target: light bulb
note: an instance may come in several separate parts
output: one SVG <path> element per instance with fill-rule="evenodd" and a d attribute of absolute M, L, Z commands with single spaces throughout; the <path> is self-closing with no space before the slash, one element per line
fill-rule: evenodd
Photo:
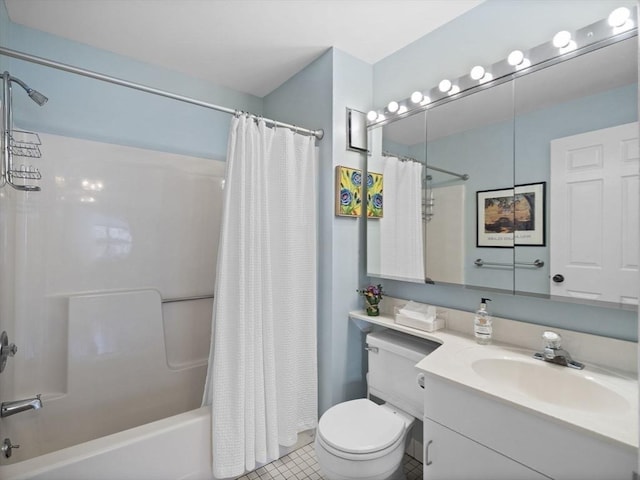
<path fill-rule="evenodd" d="M 395 101 L 392 101 L 388 103 L 387 108 L 389 112 L 393 113 L 397 112 L 399 108 L 399 104 Z"/>
<path fill-rule="evenodd" d="M 479 80 L 485 75 L 485 71 L 484 67 L 477 65 L 479 66 L 474 66 L 471 70 L 470 75 L 473 80 Z"/>
<path fill-rule="evenodd" d="M 571 33 L 567 31 L 559 31 L 553 38 L 553 45 L 557 48 L 562 48 L 566 47 L 570 44 L 571 40 Z"/>
<path fill-rule="evenodd" d="M 444 93 L 448 92 L 451 90 L 452 86 L 451 80 L 445 79 L 439 83 L 439 90 Z"/>
<path fill-rule="evenodd" d="M 483 84 L 492 80 L 493 80 L 493 76 L 492 74 L 487 72 L 479 81 L 482 85 Z"/>
<path fill-rule="evenodd" d="M 407 112 L 408 110 L 406 106 L 407 105 L 401 105 L 399 108 L 397 113 L 399 114 L 399 115 Z"/>
<path fill-rule="evenodd" d="M 420 105 L 426 105 L 431 102 L 431 101 L 430 97 L 425 95 L 423 99 L 420 103 Z"/>
<path fill-rule="evenodd" d="M 367 119 L 372 122 L 376 120 L 378 116 L 378 114 L 376 111 L 372 110 L 367 113 Z"/>
<path fill-rule="evenodd" d="M 423 95 L 420 91 L 416 91 L 412 93 L 410 98 L 412 103 L 416 104 L 420 103 L 423 99 Z"/>
<path fill-rule="evenodd" d="M 509 55 L 507 59 L 508 63 L 513 66 L 515 66 L 519 65 L 523 62 L 524 58 L 524 55 L 522 51 L 518 50 L 513 50 Z"/>
<path fill-rule="evenodd" d="M 630 13 L 631 13 L 629 9 L 625 7 L 621 7 L 612 11 L 608 18 L 608 24 L 612 27 L 620 27 L 624 25 L 630 17 Z"/>
<path fill-rule="evenodd" d="M 456 94 L 460 92 L 460 87 L 457 85 L 453 85 L 449 91 L 448 92 L 447 91 L 448 95 L 452 95 Z"/>

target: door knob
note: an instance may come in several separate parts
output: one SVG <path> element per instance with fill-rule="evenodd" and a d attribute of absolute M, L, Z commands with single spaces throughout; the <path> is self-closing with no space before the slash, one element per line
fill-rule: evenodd
<path fill-rule="evenodd" d="M 552 280 L 556 283 L 562 283 L 564 280 L 564 276 L 561 274 L 555 274 L 552 278 Z"/>

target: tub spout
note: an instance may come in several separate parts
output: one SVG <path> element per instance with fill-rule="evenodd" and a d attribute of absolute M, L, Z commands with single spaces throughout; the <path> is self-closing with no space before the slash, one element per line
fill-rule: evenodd
<path fill-rule="evenodd" d="M 42 408 L 41 393 L 36 396 L 37 397 L 20 400 L 7 402 L 3 402 L 0 406 L 0 417 L 6 417 L 25 411 L 33 409 L 36 410 Z"/>

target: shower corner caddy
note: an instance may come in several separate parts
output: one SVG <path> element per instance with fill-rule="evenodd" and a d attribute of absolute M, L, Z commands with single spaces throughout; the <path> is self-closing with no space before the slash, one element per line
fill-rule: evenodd
<path fill-rule="evenodd" d="M 29 182 L 41 180 L 42 176 L 38 168 L 32 165 L 22 164 L 18 166 L 14 165 L 14 157 L 20 157 L 32 159 L 41 158 L 40 146 L 41 142 L 38 134 L 13 128 L 12 93 L 12 83 L 20 86 L 34 102 L 42 107 L 49 99 L 39 92 L 31 88 L 24 82 L 5 71 L 2 75 L 2 96 L 1 100 L 2 110 L 2 161 L 0 167 L 0 188 L 7 184 L 17 190 L 29 192 L 41 191 L 40 187 Z M 14 180 L 18 180 L 17 184 Z"/>
<path fill-rule="evenodd" d="M 12 129 L 9 134 L 9 150 L 13 156 L 32 158 L 41 158 L 42 155 L 39 147 L 41 143 L 38 133 Z M 27 166 L 22 164 L 17 168 L 12 168 L 8 170 L 9 177 L 34 180 L 40 180 L 42 176 L 39 170 L 32 165 Z"/>

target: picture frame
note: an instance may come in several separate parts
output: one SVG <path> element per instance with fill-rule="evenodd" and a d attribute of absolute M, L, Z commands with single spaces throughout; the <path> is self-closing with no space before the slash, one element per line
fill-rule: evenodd
<path fill-rule="evenodd" d="M 362 180 L 362 171 L 358 169 L 342 166 L 336 166 L 335 210 L 335 216 L 354 217 L 360 217 L 362 213 L 362 193 L 363 189 Z"/>
<path fill-rule="evenodd" d="M 514 189 L 514 229 L 515 233 L 514 246 L 546 246 L 546 182 L 536 183 L 516 185 Z"/>
<path fill-rule="evenodd" d="M 514 246 L 514 224 L 513 220 L 514 194 L 514 188 L 479 191 L 476 192 L 477 198 L 477 214 L 476 247 L 511 248 Z"/>
<path fill-rule="evenodd" d="M 374 172 L 367 172 L 366 194 L 367 202 L 367 219 L 376 219 L 383 218 L 383 202 L 384 198 L 383 189 L 383 174 Z"/>

